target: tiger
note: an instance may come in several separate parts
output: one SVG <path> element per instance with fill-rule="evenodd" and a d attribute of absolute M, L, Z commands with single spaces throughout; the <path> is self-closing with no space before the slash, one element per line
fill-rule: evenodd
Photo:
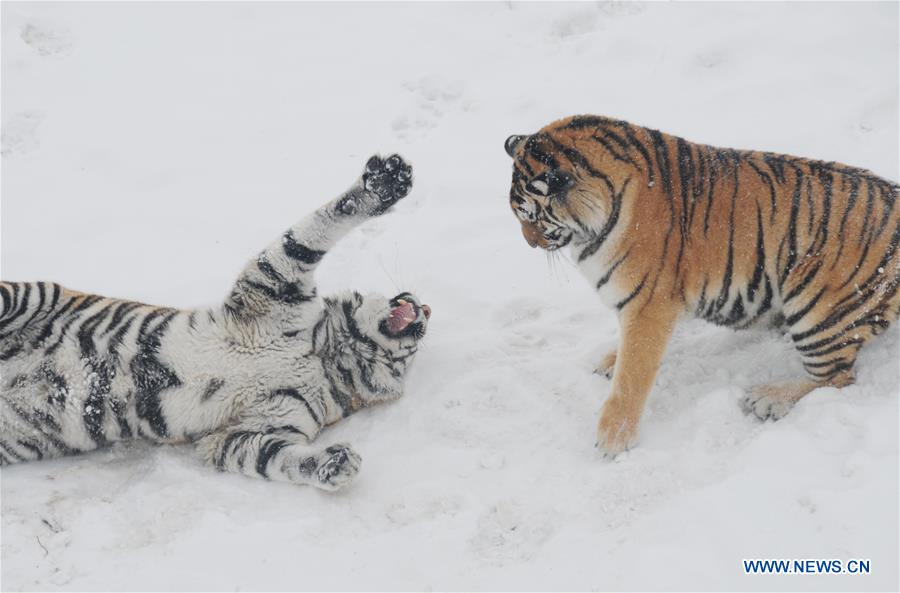
<path fill-rule="evenodd" d="M 698 318 L 733 329 L 775 327 L 785 333 L 803 362 L 804 376 L 783 383 L 759 385 L 746 390 L 739 402 L 744 411 L 764 421 L 781 419 L 804 395 L 821 386 L 843 387 L 854 382 L 854 364 L 861 347 L 898 317 L 900 273 L 900 211 L 896 206 L 899 185 L 860 168 L 775 153 L 709 146 L 605 116 L 579 115 L 562 118 L 529 135 L 512 135 L 505 142 L 505 150 L 514 160 L 509 203 L 528 245 L 553 252 L 567 247 L 573 262 L 605 304 L 615 309 L 621 331 L 619 347 L 602 358 L 597 371 L 612 379 L 610 394 L 603 404 L 597 428 L 597 448 L 609 459 L 635 445 L 642 412 L 674 327 L 681 318 Z"/>
<path fill-rule="evenodd" d="M 411 191 L 413 170 L 400 156 L 370 157 L 361 176 L 350 189 L 301 220 L 248 263 L 221 304 L 208 309 L 182 310 L 80 293 L 49 282 L 1 282 L 0 349 L 0 466 L 90 451 L 126 439 L 193 444 L 205 464 L 223 471 L 333 491 L 348 485 L 360 470 L 361 456 L 347 443 L 319 447 L 312 443 L 321 430 L 362 409 L 402 396 L 403 379 L 425 334 L 431 309 L 407 291 L 390 298 L 350 290 L 319 299 L 313 274 L 327 252 L 354 227 L 384 213 Z"/>

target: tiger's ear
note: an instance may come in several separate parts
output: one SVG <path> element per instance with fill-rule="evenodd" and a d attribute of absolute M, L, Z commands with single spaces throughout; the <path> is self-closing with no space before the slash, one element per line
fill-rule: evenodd
<path fill-rule="evenodd" d="M 515 151 L 520 144 L 529 137 L 526 135 L 513 135 L 506 139 L 505 145 L 505 149 L 507 153 L 510 157 L 514 157 Z"/>

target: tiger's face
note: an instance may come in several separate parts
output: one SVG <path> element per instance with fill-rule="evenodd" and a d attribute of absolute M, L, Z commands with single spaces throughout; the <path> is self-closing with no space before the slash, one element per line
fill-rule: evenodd
<path fill-rule="evenodd" d="M 375 293 L 363 295 L 355 291 L 346 291 L 337 295 L 323 299 L 323 315 L 313 332 L 313 349 L 319 356 L 332 362 L 338 369 L 344 369 L 343 380 L 352 386 L 363 400 L 389 393 L 399 394 L 402 390 L 402 379 L 407 367 L 414 359 L 420 341 L 425 335 L 432 309 L 409 293 L 404 292 L 390 299 Z"/>
<path fill-rule="evenodd" d="M 543 131 L 530 136 L 513 135 L 505 143 L 506 152 L 515 160 L 509 199 L 510 206 L 519 221 L 523 235 L 529 246 L 551 251 L 561 249 L 574 241 L 586 241 L 602 227 L 609 214 L 609 202 L 593 183 L 593 177 L 582 179 L 581 171 L 573 160 L 577 150 L 564 145 L 561 140 Z"/>

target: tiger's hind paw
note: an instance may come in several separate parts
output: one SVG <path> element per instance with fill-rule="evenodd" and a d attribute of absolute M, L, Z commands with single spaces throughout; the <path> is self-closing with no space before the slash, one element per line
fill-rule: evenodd
<path fill-rule="evenodd" d="M 362 459 L 348 444 L 337 444 L 326 448 L 324 454 L 320 456 L 318 465 L 315 472 L 316 486 L 322 489 L 332 491 L 340 489 L 350 483 L 359 471 Z"/>
<path fill-rule="evenodd" d="M 740 406 L 746 415 L 752 414 L 762 421 L 771 420 L 776 421 L 784 417 L 802 397 L 818 386 L 813 382 L 799 382 L 797 383 L 762 385 L 751 388 L 748 392 L 740 401 Z"/>

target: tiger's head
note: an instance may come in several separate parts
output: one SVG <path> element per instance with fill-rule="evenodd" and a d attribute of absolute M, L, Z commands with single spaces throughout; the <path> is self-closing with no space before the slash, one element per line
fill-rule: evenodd
<path fill-rule="evenodd" d="M 621 184 L 617 183 L 618 169 L 599 148 L 598 142 L 591 140 L 592 132 L 585 125 L 578 125 L 578 118 L 569 118 L 552 123 L 533 135 L 511 135 L 505 142 L 506 152 L 515 160 L 509 199 L 510 206 L 520 223 L 523 236 L 530 246 L 555 251 L 573 242 L 580 243 L 589 241 L 601 233 L 611 216 L 615 215 L 627 182 Z"/>
<path fill-rule="evenodd" d="M 338 376 L 344 384 L 365 401 L 392 393 L 400 394 L 404 374 L 414 358 L 420 341 L 424 338 L 432 309 L 407 291 L 390 299 L 375 293 L 363 295 L 355 291 L 347 291 L 323 299 L 324 311 L 313 331 L 313 350 L 326 362 L 326 366 L 342 369 Z"/>

